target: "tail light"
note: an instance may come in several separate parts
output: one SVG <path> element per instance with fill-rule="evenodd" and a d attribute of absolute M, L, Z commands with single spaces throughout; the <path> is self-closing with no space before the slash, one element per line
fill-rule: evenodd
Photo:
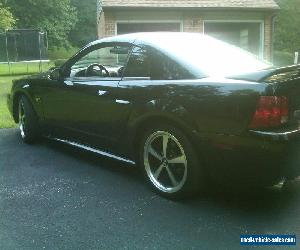
<path fill-rule="evenodd" d="M 281 96 L 283 97 L 271 96 L 261 96 L 257 104 L 256 110 L 254 114 L 251 122 L 249 126 L 250 129 L 267 128 L 277 127 L 282 125 L 288 122 L 288 101 L 287 97 Z"/>

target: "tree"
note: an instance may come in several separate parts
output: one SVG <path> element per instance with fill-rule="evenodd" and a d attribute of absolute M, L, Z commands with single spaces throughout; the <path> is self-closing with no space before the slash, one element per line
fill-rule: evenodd
<path fill-rule="evenodd" d="M 285 52 L 293 53 L 300 50 L 300 0 L 277 0 L 278 3 L 281 9 L 278 14 L 275 25 L 275 42 L 274 44 L 275 50 Z"/>
<path fill-rule="evenodd" d="M 12 14 L 8 8 L 3 7 L 1 3 L 0 4 L 0 31 L 6 31 L 4 30 L 12 28 L 15 23 L 15 20 Z"/>
<path fill-rule="evenodd" d="M 96 24 L 97 22 L 96 18 L 97 4 L 97 0 L 84 0 L 86 1 L 78 0 L 71 0 L 71 4 L 77 9 L 78 13 L 78 22 L 77 22 L 75 27 L 70 33 L 69 37 L 72 44 L 77 47 L 80 47 L 96 39 L 96 34 L 97 34 L 96 30 L 97 26 Z"/>
<path fill-rule="evenodd" d="M 77 19 L 77 12 L 75 8 L 70 5 L 70 0 L 22 0 L 20 3 L 20 0 L 0 0 L 10 8 L 13 14 L 17 19 L 16 24 L 17 28 L 33 28 L 42 30 L 47 32 L 49 41 L 49 45 L 52 47 L 68 47 L 69 45 L 68 37 L 69 33 L 74 27 L 76 23 Z"/>

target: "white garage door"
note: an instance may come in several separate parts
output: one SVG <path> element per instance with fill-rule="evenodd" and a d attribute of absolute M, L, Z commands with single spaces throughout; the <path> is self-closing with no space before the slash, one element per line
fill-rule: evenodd
<path fill-rule="evenodd" d="M 180 23 L 152 23 L 148 22 L 150 23 L 118 23 L 117 26 L 117 34 L 123 34 L 139 32 L 145 32 L 164 31 L 170 31 L 179 32 L 180 30 Z"/>
<path fill-rule="evenodd" d="M 252 53 L 262 57 L 262 48 L 263 44 L 262 31 L 262 24 L 259 22 L 254 22 L 250 23 L 246 22 L 211 22 L 207 21 L 209 22 L 205 22 L 205 33 L 209 35 L 217 38 L 224 41 L 240 47 Z"/>

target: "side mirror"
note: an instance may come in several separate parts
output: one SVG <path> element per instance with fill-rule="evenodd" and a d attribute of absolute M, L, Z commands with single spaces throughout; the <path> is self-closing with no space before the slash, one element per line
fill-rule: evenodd
<path fill-rule="evenodd" d="M 59 68 L 53 68 L 52 70 L 51 68 L 50 76 L 49 74 L 51 80 L 60 80 L 61 78 L 61 69 Z"/>

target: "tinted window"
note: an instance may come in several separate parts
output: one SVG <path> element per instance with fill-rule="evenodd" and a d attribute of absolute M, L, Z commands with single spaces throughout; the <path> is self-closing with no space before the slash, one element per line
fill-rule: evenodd
<path fill-rule="evenodd" d="M 150 77 L 150 59 L 146 49 L 138 47 L 134 47 L 132 50 L 124 75 L 126 77 Z"/>
<path fill-rule="evenodd" d="M 152 57 L 151 75 L 151 79 L 156 80 L 173 80 L 186 79 L 190 79 L 191 77 L 190 73 L 176 62 L 161 53 L 157 51 L 153 51 L 155 52 L 151 53 Z"/>
<path fill-rule="evenodd" d="M 153 80 L 167 80 L 186 79 L 191 78 L 190 74 L 183 68 L 177 63 L 161 53 L 153 50 L 139 47 L 134 47 L 130 56 L 126 70 L 124 76 L 127 77 L 149 77 Z"/>

